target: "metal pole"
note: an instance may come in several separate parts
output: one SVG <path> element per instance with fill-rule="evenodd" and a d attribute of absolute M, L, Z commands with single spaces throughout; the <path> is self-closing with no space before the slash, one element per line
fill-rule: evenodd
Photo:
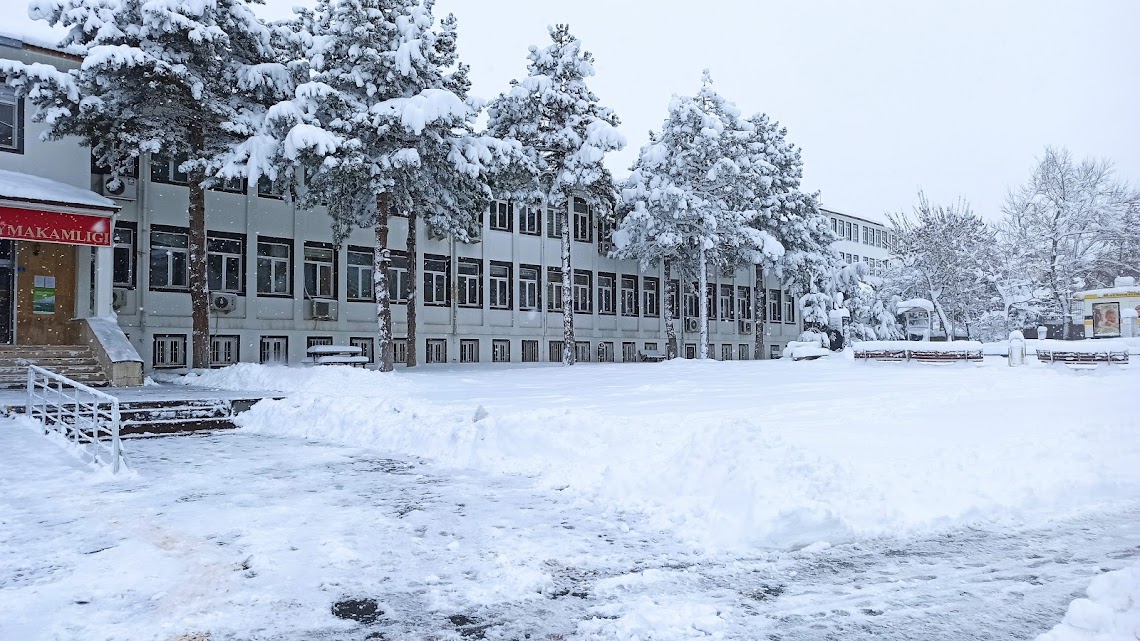
<path fill-rule="evenodd" d="M 114 399 L 111 405 L 111 438 L 112 472 L 118 474 L 120 467 L 121 450 L 119 430 L 120 432 L 120 419 L 121 419 L 118 400 Z"/>

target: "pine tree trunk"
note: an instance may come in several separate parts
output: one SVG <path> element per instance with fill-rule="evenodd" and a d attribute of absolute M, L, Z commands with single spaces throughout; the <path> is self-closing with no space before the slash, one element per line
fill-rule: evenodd
<path fill-rule="evenodd" d="M 673 323 L 674 317 L 673 302 L 676 295 L 676 289 L 671 278 L 671 260 L 664 260 L 665 292 L 664 320 L 666 329 L 667 344 L 666 345 L 666 358 L 669 360 L 675 359 L 677 355 L 678 344 L 676 330 Z"/>
<path fill-rule="evenodd" d="M 207 277 L 208 257 L 207 238 L 205 218 L 205 190 L 202 184 L 206 178 L 204 170 L 196 167 L 188 176 L 189 197 L 188 224 L 189 283 L 192 311 L 192 367 L 197 368 L 207 368 L 210 364 L 209 304 L 208 281 Z M 192 158 L 201 158 L 205 145 L 203 132 L 198 127 L 191 127 L 189 131 L 189 140 Z"/>
<path fill-rule="evenodd" d="M 699 248 L 699 261 L 698 265 L 699 273 L 699 302 L 699 338 L 700 342 L 699 351 L 699 359 L 709 359 L 708 348 L 708 310 L 709 304 L 707 282 L 707 262 L 706 251 L 703 245 Z"/>
<path fill-rule="evenodd" d="M 406 244 L 407 260 L 407 276 L 410 288 L 406 305 L 406 323 L 407 329 L 406 348 L 406 366 L 410 368 L 418 365 L 416 328 L 417 324 L 416 310 L 419 288 L 417 246 L 418 228 L 415 207 L 407 212 L 407 223 L 408 227 Z"/>
<path fill-rule="evenodd" d="M 390 372 L 394 370 L 392 338 L 392 324 L 391 303 L 389 291 L 389 269 L 391 261 L 388 243 L 389 227 L 389 199 L 387 193 L 382 193 L 377 196 L 377 213 L 375 230 L 376 244 L 374 251 L 374 265 L 373 282 L 375 299 L 377 304 L 377 318 L 378 322 L 377 345 L 379 368 L 380 372 Z"/>
<path fill-rule="evenodd" d="M 764 340 L 765 332 L 766 306 L 767 308 L 766 291 L 764 283 L 764 270 L 763 265 L 758 263 L 755 267 L 754 302 L 754 351 L 754 360 L 760 360 L 764 358 L 765 348 Z"/>
<path fill-rule="evenodd" d="M 563 315 L 563 364 L 568 366 L 576 363 L 573 299 L 571 260 L 571 230 L 572 216 L 569 210 L 573 199 L 567 199 L 567 210 L 561 232 L 562 293 Z"/>

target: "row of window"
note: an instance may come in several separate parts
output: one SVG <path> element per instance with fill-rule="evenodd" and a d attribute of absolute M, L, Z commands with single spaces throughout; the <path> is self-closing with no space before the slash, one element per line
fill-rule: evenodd
<path fill-rule="evenodd" d="M 485 262 L 481 259 L 457 258 L 455 271 L 457 304 L 462 307 L 528 311 L 542 310 L 545 290 L 547 312 L 563 311 L 564 283 L 560 268 L 492 261 Z M 572 307 L 576 313 L 660 317 L 663 294 L 659 278 L 575 269 L 570 278 Z M 184 291 L 189 283 L 189 234 L 183 229 L 155 225 L 150 233 L 150 289 Z M 207 232 L 207 283 L 211 292 L 245 293 L 245 237 L 239 234 Z M 256 286 L 258 295 L 292 297 L 293 240 L 258 237 L 256 249 Z M 338 298 L 338 254 L 330 243 L 304 242 L 302 259 L 304 296 L 311 298 Z M 423 258 L 421 298 L 426 306 L 451 306 L 451 258 L 430 253 Z M 751 287 L 708 284 L 709 318 L 752 320 Z M 373 248 L 349 246 L 346 255 L 348 301 L 373 301 Z M 122 287 L 135 286 L 135 227 L 129 223 L 117 224 L 114 239 L 114 285 Z M 406 252 L 392 251 L 389 272 L 389 296 L 394 303 L 406 303 L 411 291 Z M 769 290 L 769 321 L 795 322 L 793 299 L 778 290 Z M 698 317 L 697 297 L 691 291 L 685 294 L 685 316 Z M 676 317 L 679 283 L 673 280 L 672 314 Z"/>
<path fill-rule="evenodd" d="M 156 334 L 153 340 L 152 361 L 154 368 L 185 368 L 188 360 L 187 336 L 183 334 Z M 213 335 L 210 340 L 210 364 L 214 367 L 222 367 L 240 362 L 240 338 L 235 335 Z M 580 362 L 615 362 L 615 347 L 617 343 L 613 341 L 575 341 L 576 360 Z M 266 364 L 289 364 L 288 336 L 261 336 L 259 348 L 259 362 Z M 448 341 L 444 339 L 426 339 L 425 361 L 429 364 L 448 363 Z M 750 360 L 753 346 L 748 344 L 721 344 L 719 360 Z M 459 362 L 464 363 L 476 363 L 480 361 L 480 339 L 459 339 Z M 492 362 L 511 362 L 511 339 L 491 339 Z M 539 339 L 524 339 L 520 341 L 522 362 L 539 362 Z M 369 363 L 374 362 L 375 346 L 373 337 L 351 337 L 348 344 L 361 348 Z M 636 341 L 620 342 L 622 363 L 640 361 Z M 405 363 L 407 359 L 407 339 L 395 338 L 393 342 L 393 354 L 395 363 Z M 550 340 L 548 344 L 548 362 L 558 362 L 562 360 L 564 341 Z M 320 345 L 333 345 L 331 336 L 311 336 L 306 338 L 306 349 Z M 684 346 L 683 357 L 692 359 L 697 357 L 697 344 L 689 343 Z M 658 342 L 643 342 L 645 352 L 656 352 L 660 347 Z M 770 358 L 779 358 L 779 345 L 770 345 Z M 714 358 L 717 354 L 714 344 L 709 344 L 709 352 Z"/>
<path fill-rule="evenodd" d="M 863 225 L 833 217 L 830 220 L 833 232 L 840 238 L 853 242 L 860 242 L 865 245 L 889 249 L 893 244 L 893 235 L 886 231 L 867 225 Z"/>
<path fill-rule="evenodd" d="M 852 264 L 860 262 L 867 263 L 871 273 L 876 275 L 884 273 L 887 269 L 889 262 L 885 259 L 876 259 L 843 252 L 839 252 L 840 258 L 847 264 Z"/>

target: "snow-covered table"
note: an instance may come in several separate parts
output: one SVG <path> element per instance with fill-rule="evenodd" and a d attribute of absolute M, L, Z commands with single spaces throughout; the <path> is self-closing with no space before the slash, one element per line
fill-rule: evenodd
<path fill-rule="evenodd" d="M 365 367 L 370 359 L 363 355 L 362 347 L 356 346 L 334 345 L 315 345 L 307 348 L 307 355 L 312 358 L 312 363 L 318 365 L 347 365 Z"/>

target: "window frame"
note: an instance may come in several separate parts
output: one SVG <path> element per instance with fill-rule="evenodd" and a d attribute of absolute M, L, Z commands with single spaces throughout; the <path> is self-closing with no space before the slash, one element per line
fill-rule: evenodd
<path fill-rule="evenodd" d="M 614 272 L 597 272 L 597 309 L 599 315 L 604 315 L 613 316 L 617 314 L 617 274 Z M 609 281 L 608 287 L 602 283 L 604 279 Z M 608 293 L 608 301 L 607 301 L 603 293 Z M 608 302 L 608 305 L 602 304 Z"/>
<path fill-rule="evenodd" d="M 423 288 L 420 295 L 421 300 L 425 306 L 438 307 L 448 307 L 451 303 L 450 293 L 451 275 L 451 268 L 450 257 L 436 254 L 425 254 L 422 269 Z M 443 300 L 436 300 L 436 287 L 441 284 L 443 285 Z M 429 269 L 429 262 L 442 264 L 443 269 Z M 429 275 L 431 279 L 430 288 L 428 281 Z"/>
<path fill-rule="evenodd" d="M 519 304 L 518 307 L 519 311 L 542 311 L 543 307 L 542 303 L 543 297 L 543 268 L 539 265 L 520 263 L 518 267 L 518 276 L 517 280 L 519 288 L 518 297 Z M 528 300 L 529 296 L 524 295 L 524 283 L 534 283 L 534 302 L 531 306 Z M 534 279 L 523 279 L 523 270 L 533 270 L 534 274 Z M 531 292 L 525 292 L 526 295 Z"/>
<path fill-rule="evenodd" d="M 736 302 L 737 314 L 736 316 L 738 320 L 751 321 L 753 318 L 752 287 L 745 285 L 738 285 L 736 288 Z"/>
<path fill-rule="evenodd" d="M 151 225 L 148 243 L 148 284 L 151 291 L 184 293 L 189 291 L 189 274 L 190 270 L 189 243 L 189 232 L 187 228 L 155 224 Z M 186 247 L 174 247 L 166 245 L 156 245 L 166 249 L 167 261 L 165 272 L 165 283 L 156 285 L 154 264 L 155 234 L 165 234 L 185 237 Z M 170 282 L 174 276 L 172 255 L 178 253 L 184 254 L 184 285 L 171 285 Z"/>
<path fill-rule="evenodd" d="M 735 286 L 732 284 L 725 284 L 723 283 L 718 286 L 718 301 L 719 317 L 721 320 L 730 321 L 736 320 Z"/>
<path fill-rule="evenodd" d="M 186 154 L 176 154 L 172 156 L 162 153 L 151 153 L 149 159 L 149 182 L 179 186 L 189 186 L 189 175 L 178 171 L 177 167 L 188 160 Z M 160 168 L 161 174 L 156 173 L 156 168 Z"/>
<path fill-rule="evenodd" d="M 767 321 L 770 323 L 776 323 L 783 322 L 782 290 L 776 289 L 767 289 L 767 302 L 768 306 L 767 313 Z"/>
<path fill-rule="evenodd" d="M 116 220 L 113 233 L 112 250 L 112 281 L 113 287 L 128 289 L 135 289 L 137 282 L 137 272 L 138 268 L 137 251 L 138 232 L 137 223 L 126 221 Z M 128 259 L 129 281 L 116 281 L 117 262 L 115 257 L 119 250 L 127 250 Z M 130 237 L 129 243 L 120 242 L 118 235 L 120 231 L 129 233 Z"/>
<path fill-rule="evenodd" d="M 619 307 L 621 317 L 640 317 L 639 283 L 637 275 L 621 274 L 619 282 L 619 290 L 620 302 Z M 632 287 L 627 287 L 627 283 L 632 283 Z"/>
<path fill-rule="evenodd" d="M 555 239 L 561 239 L 561 232 L 563 227 L 567 224 L 567 211 L 553 211 L 547 207 L 546 213 L 547 217 L 546 234 L 548 238 Z"/>
<path fill-rule="evenodd" d="M 247 276 L 246 253 L 247 247 L 246 236 L 242 234 L 226 232 L 207 231 L 207 289 L 211 292 L 232 293 L 243 297 L 246 292 L 246 280 Z M 212 267 L 211 261 L 213 256 L 221 256 L 223 269 L 221 276 L 223 283 L 223 287 L 219 289 L 210 288 L 211 271 Z M 238 284 L 237 290 L 224 287 L 230 259 L 237 258 Z M 238 242 L 238 252 L 221 252 L 212 250 L 211 246 L 215 241 L 222 242 Z"/>
<path fill-rule="evenodd" d="M 166 333 L 162 334 L 154 334 L 152 338 L 152 369 L 166 369 L 185 368 L 187 365 L 187 358 L 188 336 L 185 334 L 173 334 Z M 164 343 L 168 346 L 172 346 L 177 347 L 180 352 L 180 362 L 172 362 L 164 358 L 160 364 L 159 359 L 159 347 L 160 343 Z M 162 351 L 169 351 L 165 346 Z"/>
<path fill-rule="evenodd" d="M 349 338 L 349 346 L 358 347 L 362 348 L 361 355 L 366 356 L 369 364 L 376 362 L 375 353 L 375 337 L 369 336 L 356 336 Z"/>
<path fill-rule="evenodd" d="M 408 340 L 405 336 L 404 338 L 392 338 L 393 362 L 407 364 L 408 344 Z"/>
<path fill-rule="evenodd" d="M 542 233 L 542 208 L 538 206 L 516 206 L 515 210 L 518 216 L 518 232 L 523 235 L 540 236 Z"/>
<path fill-rule="evenodd" d="M 573 215 L 574 215 L 572 234 L 572 240 L 577 242 L 592 243 L 594 235 L 593 230 L 593 214 L 592 209 L 587 202 L 583 199 L 575 197 L 572 202 Z M 581 204 L 582 209 L 579 209 L 579 204 Z"/>
<path fill-rule="evenodd" d="M 285 200 L 285 185 L 283 181 L 275 180 L 270 180 L 267 176 L 263 175 L 259 177 L 256 188 L 256 197 L 265 198 L 275 200 Z"/>
<path fill-rule="evenodd" d="M 492 362 L 496 363 L 511 362 L 511 341 L 508 339 L 492 339 Z"/>
<path fill-rule="evenodd" d="M 259 362 L 262 364 L 281 364 L 288 365 L 289 361 L 289 340 L 288 336 L 276 336 L 262 335 L 259 340 Z M 281 345 L 283 348 L 284 360 L 268 360 L 267 356 L 272 354 L 275 350 L 270 347 L 274 345 Z"/>
<path fill-rule="evenodd" d="M 537 339 L 523 339 L 521 342 L 521 352 L 522 362 L 540 362 L 539 356 L 540 354 L 540 341 Z M 528 356 L 533 356 L 533 358 L 528 358 Z"/>
<path fill-rule="evenodd" d="M 0 104 L 11 104 L 13 113 L 12 132 L 13 141 L 11 146 L 0 145 L 0 151 L 8 153 L 24 154 L 25 148 L 25 101 L 23 96 L 18 95 L 14 88 L 8 87 L 0 81 Z"/>
<path fill-rule="evenodd" d="M 339 273 L 339 253 L 336 247 L 331 243 L 315 241 L 304 241 L 302 249 L 302 268 L 304 299 L 338 300 Z M 308 267 L 311 264 L 316 266 L 316 280 L 315 284 L 319 286 L 321 279 L 320 266 L 329 266 L 329 281 L 332 289 L 328 294 L 310 293 L 308 286 Z M 306 251 L 311 249 L 322 251 L 328 251 L 331 256 L 331 263 L 324 262 L 309 258 Z"/>
<path fill-rule="evenodd" d="M 411 282 L 408 276 L 408 255 L 406 251 L 396 250 L 389 250 L 388 282 L 390 303 L 407 304 L 411 290 Z M 396 264 L 398 258 L 403 262 L 402 266 Z M 402 283 L 404 287 L 400 287 Z"/>
<path fill-rule="evenodd" d="M 484 272 L 482 259 L 458 257 L 456 261 L 456 274 L 458 299 L 457 303 L 460 308 L 483 309 L 484 287 L 483 282 Z M 467 274 L 460 271 L 465 266 L 475 266 L 475 275 Z M 475 301 L 469 300 L 473 292 L 475 296 Z"/>
<path fill-rule="evenodd" d="M 514 207 L 513 203 L 509 201 L 492 200 L 488 208 L 488 225 L 490 230 L 501 231 L 509 233 L 513 231 Z"/>
<path fill-rule="evenodd" d="M 563 287 L 562 272 L 561 267 L 547 266 L 546 270 L 547 292 L 546 290 L 547 300 L 546 311 L 552 313 L 559 312 L 563 312 L 563 296 L 562 291 Z"/>
<path fill-rule="evenodd" d="M 642 316 L 649 318 L 658 318 L 661 314 L 661 283 L 660 278 L 647 276 L 643 278 L 642 287 Z"/>
<path fill-rule="evenodd" d="M 448 362 L 447 345 L 447 339 L 425 339 L 425 360 L 426 364 L 445 364 Z M 438 356 L 434 354 L 433 349 L 440 348 L 440 352 Z"/>
<path fill-rule="evenodd" d="M 209 363 L 209 368 L 217 368 L 229 366 L 240 362 L 240 336 L 231 334 L 225 335 L 211 335 L 210 340 Z M 232 345 L 232 360 L 226 361 L 220 361 L 215 359 L 215 355 L 218 351 L 220 345 L 223 341 Z"/>
<path fill-rule="evenodd" d="M 513 264 L 509 262 L 497 261 L 489 261 L 488 272 L 487 276 L 488 280 L 487 300 L 489 309 L 504 310 L 512 310 L 514 301 L 513 292 Z M 506 269 L 506 278 L 494 274 L 497 269 Z M 505 293 L 505 305 L 499 302 L 501 293 Z"/>
<path fill-rule="evenodd" d="M 782 292 L 783 302 L 783 322 L 789 324 L 796 324 L 795 300 L 793 296 L 787 291 Z"/>
<path fill-rule="evenodd" d="M 293 271 L 294 241 L 289 239 L 265 236 L 257 236 L 255 245 L 256 275 L 255 289 L 257 297 L 278 298 L 293 298 L 294 276 Z M 286 272 L 284 281 L 288 290 L 282 293 L 271 291 L 261 291 L 261 271 L 263 259 L 269 262 L 269 282 L 271 289 L 276 281 L 273 277 L 277 274 L 275 265 L 280 264 L 284 265 Z M 273 245 L 286 247 L 287 257 L 273 256 L 261 256 L 261 245 Z"/>
<path fill-rule="evenodd" d="M 374 248 L 361 246 L 349 245 L 346 249 L 345 259 L 346 269 L 346 300 L 352 302 L 375 302 L 374 280 L 375 254 Z M 368 259 L 362 264 L 353 264 L 352 259 L 353 255 L 364 255 Z M 360 286 L 366 282 L 369 293 L 366 297 L 360 294 Z M 353 296 L 353 281 L 354 271 L 357 272 L 356 277 L 358 291 L 357 295 Z M 361 272 L 367 271 L 367 278 L 362 280 Z M 391 263 L 389 269 L 389 278 L 391 278 Z"/>
<path fill-rule="evenodd" d="M 584 270 L 574 269 L 572 277 L 572 302 L 574 313 L 586 315 L 593 313 L 593 273 L 588 270 Z"/>

